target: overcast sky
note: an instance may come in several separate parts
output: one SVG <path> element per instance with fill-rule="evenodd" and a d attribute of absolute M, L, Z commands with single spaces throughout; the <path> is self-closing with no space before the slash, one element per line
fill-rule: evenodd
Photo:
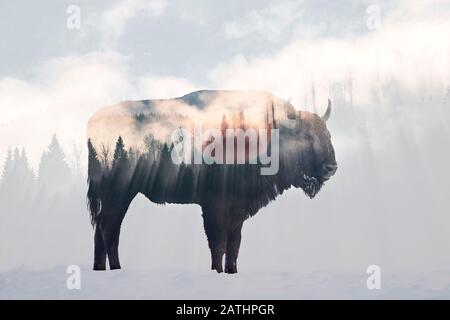
<path fill-rule="evenodd" d="M 72 143 L 83 143 L 86 121 L 91 114 L 104 105 L 125 99 L 172 97 L 200 88 L 262 89 L 271 91 L 287 99 L 291 97 L 297 108 L 309 108 L 300 104 L 313 81 L 319 90 L 318 104 L 325 104 L 330 83 L 341 80 L 350 73 L 361 80 L 358 85 L 369 87 L 376 78 L 409 78 L 405 84 L 413 89 L 428 82 L 444 87 L 449 79 L 448 1 L 297 1 L 229 1 L 219 4 L 214 1 L 139 0 L 93 1 L 47 1 L 32 2 L 19 0 L 0 2 L 0 105 L 2 112 L 0 120 L 0 156 L 4 157 L 8 146 L 25 146 L 35 168 L 42 151 L 55 131 L 68 149 Z M 81 15 L 81 29 L 68 29 L 67 21 L 72 15 L 66 11 L 71 5 L 79 6 Z M 380 12 L 378 25 L 372 18 Z M 361 101 L 370 99 L 362 91 Z"/>
<path fill-rule="evenodd" d="M 450 115 L 450 0 L 337 1 L 331 0 L 297 1 L 184 1 L 178 0 L 32 1 L 0 1 L 0 158 L 4 160 L 8 147 L 25 147 L 35 169 L 53 133 L 57 133 L 68 155 L 74 143 L 84 148 L 89 116 L 102 107 L 122 100 L 175 97 L 200 89 L 251 89 L 268 90 L 285 99 L 291 98 L 295 108 L 312 110 L 311 85 L 316 89 L 316 112 L 323 113 L 334 84 L 353 83 L 353 103 L 350 109 L 334 101 L 334 110 L 328 123 L 336 153 L 339 170 L 314 201 L 307 200 L 299 190 L 292 190 L 265 209 L 244 228 L 242 261 L 244 266 L 263 267 L 286 270 L 286 258 L 290 269 L 309 271 L 327 267 L 364 271 L 368 264 L 379 263 L 396 270 L 429 270 L 450 267 L 450 224 L 448 199 Z M 158 249 L 163 264 L 165 253 L 176 257 L 176 264 L 184 258 L 188 266 L 199 265 L 209 258 L 197 207 L 163 207 L 137 201 L 130 211 L 172 212 L 174 222 L 186 211 L 196 212 L 191 221 L 195 228 L 187 230 L 182 223 L 172 230 L 181 230 L 173 243 L 192 243 L 205 260 L 184 251 L 186 256 L 178 256 L 177 250 Z M 131 215 L 122 242 L 125 260 L 142 266 L 147 243 L 164 241 L 165 231 L 152 223 L 153 216 Z M 80 29 L 69 29 L 72 15 L 66 11 L 72 4 L 79 7 L 81 15 Z M 79 216 L 87 231 L 84 239 L 91 238 L 86 212 Z M 148 265 L 155 265 L 154 256 L 149 252 Z M 146 222 L 157 231 L 138 227 Z M 267 250 L 271 250 L 274 258 L 267 262 Z M 90 257 L 89 248 L 85 248 L 86 257 Z"/>

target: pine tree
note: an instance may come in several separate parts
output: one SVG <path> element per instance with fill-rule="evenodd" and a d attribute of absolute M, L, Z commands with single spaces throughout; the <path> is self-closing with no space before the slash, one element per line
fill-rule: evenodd
<path fill-rule="evenodd" d="M 35 181 L 33 172 L 29 165 L 25 150 L 24 149 L 20 152 L 18 148 L 14 148 L 14 153 L 9 150 L 2 175 L 1 188 L 1 194 L 2 198 L 14 205 L 17 205 L 24 201 L 24 196 L 29 195 L 31 191 L 33 191 Z"/>
<path fill-rule="evenodd" d="M 65 160 L 65 156 L 64 152 L 57 139 L 56 135 L 55 133 L 52 137 L 52 140 L 48 148 L 49 150 L 49 154 L 50 154 L 56 159 L 64 161 Z"/>
<path fill-rule="evenodd" d="M 9 148 L 8 151 L 7 156 L 5 160 L 1 177 L 0 186 L 0 199 L 2 199 L 7 198 L 6 193 L 11 182 L 13 174 L 14 167 L 13 156 L 11 148 Z"/>
<path fill-rule="evenodd" d="M 11 148 L 8 148 L 7 156 L 5 161 L 4 164 L 2 174 L 2 182 L 9 179 L 11 177 L 13 169 L 13 156 Z"/>
<path fill-rule="evenodd" d="M 21 162 L 19 149 L 16 147 L 14 150 L 13 159 L 12 178 L 8 187 L 11 191 L 17 191 L 20 186 L 21 175 L 20 172 L 20 162 Z"/>
<path fill-rule="evenodd" d="M 39 188 L 46 188 L 46 192 L 53 193 L 66 190 L 70 187 L 71 177 L 70 169 L 66 161 L 64 152 L 57 139 L 56 134 L 54 134 L 47 151 L 43 153 L 39 166 L 38 181 Z"/>
<path fill-rule="evenodd" d="M 126 162 L 128 155 L 127 157 L 127 152 L 125 149 L 125 145 L 121 136 L 119 136 L 118 140 L 116 143 L 116 145 L 113 158 L 113 166 L 119 165 L 120 164 Z"/>
<path fill-rule="evenodd" d="M 16 147 L 14 150 L 13 157 L 13 161 L 15 165 L 14 166 L 14 170 L 15 170 L 17 166 L 18 165 L 16 164 L 20 162 L 20 152 L 18 148 Z"/>
<path fill-rule="evenodd" d="M 161 150 L 160 160 L 162 163 L 166 163 L 166 162 L 171 160 L 171 156 L 170 154 L 171 150 L 168 146 L 167 143 L 164 143 Z"/>
<path fill-rule="evenodd" d="M 100 173 L 101 175 L 102 169 L 101 164 L 98 158 L 98 155 L 91 141 L 91 139 L 88 139 L 88 172 L 89 178 L 96 177 L 98 177 Z"/>
<path fill-rule="evenodd" d="M 29 164 L 28 158 L 26 154 L 26 152 L 24 148 L 23 147 L 20 156 L 20 164 L 19 162 L 21 172 L 22 174 L 22 181 L 26 183 L 33 183 L 35 179 L 35 176 L 33 171 L 30 165 Z"/>

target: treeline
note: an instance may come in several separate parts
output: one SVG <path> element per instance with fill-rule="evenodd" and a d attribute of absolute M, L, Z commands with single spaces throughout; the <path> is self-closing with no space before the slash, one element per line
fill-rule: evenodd
<path fill-rule="evenodd" d="M 86 177 L 82 164 L 82 151 L 87 152 L 82 147 L 70 149 L 65 153 L 55 134 L 43 154 L 35 171 L 30 164 L 25 149 L 12 148 L 8 151 L 0 170 L 1 177 L 0 184 L 0 270 L 17 267 L 26 264 L 43 266 L 60 264 L 65 261 L 79 261 L 88 258 L 92 232 L 86 205 Z"/>
<path fill-rule="evenodd" d="M 83 174 L 81 170 L 81 150 L 76 150 L 74 157 L 70 164 L 55 134 L 47 149 L 42 154 L 37 171 L 33 170 L 29 162 L 25 149 L 9 149 L 1 171 L 0 188 L 0 200 L 3 207 L 8 204 L 15 205 L 19 205 L 24 202 L 28 202 L 38 198 L 59 196 L 70 193 L 74 188 L 79 189 L 84 183 Z"/>

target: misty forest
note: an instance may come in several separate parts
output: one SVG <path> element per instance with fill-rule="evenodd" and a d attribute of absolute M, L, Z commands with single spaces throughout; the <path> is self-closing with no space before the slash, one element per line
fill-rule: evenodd
<path fill-rule="evenodd" d="M 291 0 L 205 1 L 163 0 L 1 1 L 0 100 L 0 299 L 21 298 L 271 299 L 450 298 L 450 210 L 449 193 L 450 171 L 450 0 L 441 0 Z M 286 130 L 287 143 L 279 147 L 301 145 L 301 157 L 291 157 L 296 149 L 285 148 L 278 166 L 259 162 L 260 169 L 278 168 L 280 174 L 252 180 L 253 171 L 234 184 L 204 183 L 212 169 L 198 170 L 196 161 L 157 166 L 172 155 L 172 133 L 182 127 L 194 132 L 198 122 L 203 129 L 263 129 L 274 120 L 283 129 L 294 123 L 291 111 L 281 120 L 267 108 L 277 102 L 256 104 L 243 94 L 244 104 L 236 104 L 226 95 L 205 100 L 194 93 L 208 91 L 265 92 L 290 104 L 292 110 L 326 122 L 323 139 L 302 130 L 300 142 Z M 229 206 L 229 212 L 252 198 L 257 207 L 242 226 L 242 238 L 238 256 L 232 254 L 228 275 L 211 272 L 212 258 L 203 209 L 206 199 L 218 206 L 204 206 L 217 217 Z M 121 225 L 118 247 L 118 228 L 100 232 L 114 258 L 117 246 L 122 270 L 105 265 L 102 241 L 98 241 L 100 267 L 106 272 L 95 271 L 95 230 L 103 223 L 102 212 L 128 209 Z M 295 159 L 318 159 L 320 139 L 333 149 L 332 161 L 309 161 L 319 163 L 310 173 L 292 169 L 286 163 L 298 168 Z M 219 190 L 233 190 L 242 201 L 214 200 L 212 184 Z M 81 290 L 67 289 L 68 269 L 81 271 Z M 370 290 L 367 281 L 371 270 L 381 271 L 381 290 Z M 183 148 L 183 153 L 195 155 L 210 142 L 204 141 L 203 147 Z M 124 172 L 135 178 L 118 185 L 115 179 Z M 210 232 L 222 235 L 216 250 L 223 254 L 225 232 Z M 132 195 L 124 198 L 129 207 L 116 205 L 119 195 Z M 128 181 L 138 181 L 132 190 L 107 186 L 129 186 Z M 172 202 L 173 186 L 182 191 Z M 241 238 L 236 231 L 232 237 L 235 244 Z M 192 183 L 199 198 L 192 198 Z M 216 267 L 222 261 L 216 253 Z M 239 273 L 234 274 L 235 257 Z M 322 172 L 322 179 L 311 172 Z M 180 171 L 186 179 L 177 179 Z"/>
<path fill-rule="evenodd" d="M 426 249 L 432 244 L 438 243 L 443 251 L 448 251 L 448 227 L 438 221 L 445 220 L 448 191 L 444 183 L 450 179 L 449 170 L 443 170 L 450 162 L 450 153 L 441 151 L 450 145 L 448 127 L 438 115 L 448 115 L 450 104 L 450 88 L 444 88 L 427 93 L 407 93 L 394 83 L 387 83 L 373 89 L 374 101 L 379 101 L 379 107 L 369 108 L 362 113 L 355 107 L 352 97 L 352 82 L 330 86 L 330 96 L 334 104 L 334 111 L 328 125 L 336 150 L 336 158 L 341 169 L 319 197 L 322 201 L 312 202 L 298 190 L 292 190 L 263 210 L 248 227 L 242 249 L 246 253 L 241 264 L 250 269 L 308 270 L 328 265 L 354 270 L 374 260 L 385 261 L 386 267 L 391 270 L 406 268 L 404 260 L 393 258 L 397 255 L 406 257 L 415 263 L 415 269 L 438 269 L 448 263 L 448 255 L 438 257 Z M 93 230 L 90 224 L 86 198 L 87 184 L 87 146 L 71 145 L 61 146 L 56 135 L 49 137 L 48 149 L 43 150 L 39 165 L 35 168 L 29 164 L 26 150 L 12 145 L 3 162 L 0 186 L 0 271 L 30 265 L 36 268 L 71 264 L 89 265 L 93 254 Z M 123 259 L 132 266 L 152 268 L 173 268 L 202 269 L 208 258 L 199 209 L 195 206 L 175 206 L 168 212 L 138 196 L 133 203 L 125 220 L 121 245 L 131 249 L 123 251 Z M 114 150 L 96 150 L 98 159 L 111 167 L 125 155 L 133 162 L 134 152 L 120 138 Z M 310 109 L 316 105 L 313 86 L 304 99 Z M 414 124 L 413 114 L 423 115 L 427 130 Z M 148 149 L 159 152 L 168 146 L 155 145 L 149 138 Z M 260 266 L 256 261 L 263 261 L 266 252 L 271 252 L 274 258 Z M 303 240 L 309 237 L 317 238 L 314 243 L 305 244 Z M 291 253 L 292 241 L 296 243 L 296 253 Z M 349 221 L 362 227 L 358 229 L 351 227 Z M 435 228 L 431 234 L 422 228 Z M 315 252 L 327 252 L 319 258 Z M 418 252 L 422 255 L 419 262 L 415 257 Z M 397 229 L 402 227 L 402 235 L 398 236 Z M 328 242 L 333 238 L 341 244 Z M 387 103 L 391 108 L 380 107 Z"/>

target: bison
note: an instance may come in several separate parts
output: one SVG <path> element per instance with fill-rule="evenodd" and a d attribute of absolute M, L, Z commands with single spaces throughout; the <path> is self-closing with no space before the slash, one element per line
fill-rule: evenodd
<path fill-rule="evenodd" d="M 279 98 L 267 92 L 253 91 L 211 91 L 203 90 L 172 99 L 128 101 L 104 108 L 93 115 L 89 121 L 87 133 L 89 157 L 88 174 L 88 204 L 92 224 L 95 230 L 94 270 L 105 270 L 108 256 L 110 269 L 120 269 L 118 249 L 121 224 L 132 200 L 139 192 L 155 203 L 197 204 L 201 207 L 205 230 L 211 254 L 212 270 L 236 274 L 243 222 L 290 187 L 301 188 L 311 199 L 318 193 L 325 181 L 335 174 L 337 167 L 330 134 L 325 123 L 331 112 L 331 101 L 322 117 L 310 112 L 296 110 L 290 102 Z M 204 153 L 209 150 L 209 159 Z M 225 269 L 222 261 L 225 255 Z M 228 133 L 238 132 L 235 136 Z"/>

